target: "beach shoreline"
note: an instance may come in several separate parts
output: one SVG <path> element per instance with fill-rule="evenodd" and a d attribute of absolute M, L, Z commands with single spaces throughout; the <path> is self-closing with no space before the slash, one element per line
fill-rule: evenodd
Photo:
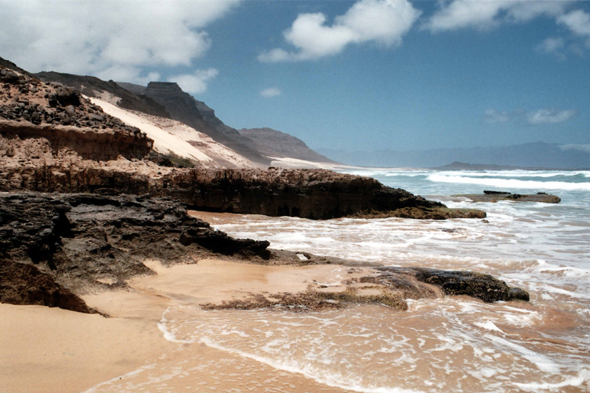
<path fill-rule="evenodd" d="M 95 392 L 120 391 L 122 384 L 141 384 L 153 380 L 150 373 L 162 374 L 162 370 L 178 362 L 195 362 L 195 358 L 212 366 L 224 364 L 224 371 L 236 377 L 221 381 L 204 371 L 190 373 L 190 378 L 170 379 L 168 384 L 179 389 L 190 383 L 197 386 L 205 381 L 205 386 L 213 387 L 223 382 L 223 390 L 229 390 L 232 385 L 260 387 L 262 376 L 266 380 L 270 372 L 275 376 L 273 383 L 282 385 L 282 391 L 300 392 L 311 391 L 339 392 L 343 390 L 320 384 L 301 375 L 275 370 L 269 366 L 247 358 L 197 343 L 188 344 L 167 339 L 158 325 L 167 309 L 173 306 L 220 302 L 245 298 L 254 294 L 266 294 L 304 291 L 310 282 L 333 279 L 335 271 L 342 270 L 345 266 L 319 265 L 305 267 L 283 266 L 267 266 L 220 260 L 206 259 L 196 264 L 165 267 L 155 260 L 145 263 L 159 274 L 129 279 L 130 290 L 112 290 L 82 296 L 89 306 L 109 315 L 109 319 L 95 314 L 85 314 L 54 308 L 0 304 L 2 314 L 0 350 L 0 374 L 6 393 L 19 392 Z M 242 367 L 250 370 L 249 376 L 240 376 Z"/>

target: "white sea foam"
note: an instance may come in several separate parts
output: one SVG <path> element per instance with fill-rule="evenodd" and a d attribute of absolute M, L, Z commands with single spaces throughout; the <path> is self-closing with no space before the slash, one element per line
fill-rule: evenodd
<path fill-rule="evenodd" d="M 428 175 L 427 180 L 434 182 L 461 184 L 475 184 L 503 188 L 529 189 L 542 190 L 575 190 L 590 191 L 590 183 L 574 183 L 554 181 L 543 181 L 523 180 L 499 178 L 480 178 L 464 176 L 436 174 Z"/>
<path fill-rule="evenodd" d="M 421 390 L 405 389 L 394 387 L 368 387 L 360 385 L 357 381 L 352 380 L 348 377 L 333 373 L 327 373 L 320 369 L 309 365 L 302 365 L 294 361 L 282 360 L 284 361 L 278 361 L 268 357 L 253 354 L 240 350 L 223 346 L 208 338 L 202 338 L 200 342 L 211 347 L 265 364 L 277 370 L 301 374 L 320 383 L 331 387 L 335 387 L 362 393 L 425 393 Z"/>
<path fill-rule="evenodd" d="M 515 383 L 513 384 L 521 389 L 534 392 L 549 390 L 555 390 L 570 386 L 573 387 L 580 387 L 590 381 L 590 369 L 584 369 L 579 372 L 578 376 L 566 378 L 561 382 L 555 383 L 550 383 L 546 382 L 542 383 Z"/>

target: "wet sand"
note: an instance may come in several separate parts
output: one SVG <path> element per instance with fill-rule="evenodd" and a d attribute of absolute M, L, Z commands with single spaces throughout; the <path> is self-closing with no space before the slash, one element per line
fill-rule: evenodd
<path fill-rule="evenodd" d="M 167 269 L 157 262 L 146 262 L 158 275 L 130 279 L 131 291 L 118 290 L 83 296 L 84 300 L 92 307 L 109 314 L 111 318 L 37 306 L 17 306 L 0 304 L 0 378 L 3 392 L 79 392 L 89 390 L 95 392 L 115 392 L 132 391 L 143 386 L 160 391 L 182 391 L 203 388 L 222 391 L 340 392 L 341 390 L 322 385 L 299 374 L 280 371 L 251 359 L 196 343 L 190 344 L 166 340 L 157 325 L 168 307 L 242 299 L 254 294 L 267 294 L 304 291 L 311 282 L 323 282 L 335 286 L 338 277 L 349 278 L 342 266 L 264 266 L 216 260 L 204 260 L 195 265 L 177 265 Z"/>

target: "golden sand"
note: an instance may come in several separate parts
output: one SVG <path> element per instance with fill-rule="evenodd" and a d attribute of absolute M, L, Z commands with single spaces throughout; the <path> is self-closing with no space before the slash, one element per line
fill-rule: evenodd
<path fill-rule="evenodd" d="M 112 291 L 83 296 L 88 305 L 108 314 L 111 318 L 37 306 L 17 306 L 0 304 L 0 377 L 3 393 L 22 392 L 80 392 L 92 388 L 92 392 L 120 392 L 141 389 L 164 391 L 225 391 L 340 392 L 299 375 L 277 370 L 269 366 L 233 353 L 224 352 L 198 343 L 186 344 L 167 341 L 157 325 L 167 307 L 178 305 L 193 305 L 246 298 L 252 294 L 272 294 L 304 291 L 311 283 L 325 283 L 338 287 L 337 280 L 350 278 L 346 267 L 329 265 L 301 267 L 285 266 L 264 266 L 216 260 L 204 260 L 195 265 L 177 265 L 167 269 L 155 261 L 145 263 L 159 274 L 129 280 L 131 290 Z M 180 363 L 185 364 L 181 372 L 174 366 Z"/>

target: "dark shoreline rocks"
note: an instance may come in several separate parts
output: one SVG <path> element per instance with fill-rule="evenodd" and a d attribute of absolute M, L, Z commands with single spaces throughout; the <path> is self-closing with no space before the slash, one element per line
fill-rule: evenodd
<path fill-rule="evenodd" d="M 189 216 L 183 205 L 173 200 L 129 195 L 111 196 L 85 194 L 0 193 L 0 301 L 19 304 L 41 304 L 60 307 L 82 312 L 92 312 L 77 295 L 93 290 L 127 288 L 126 280 L 135 276 L 154 274 L 143 262 L 147 259 L 156 259 L 167 265 L 178 263 L 197 263 L 200 258 L 229 256 L 249 262 L 272 265 L 288 264 L 299 265 L 338 263 L 351 266 L 369 266 L 363 263 L 305 254 L 306 260 L 302 262 L 296 253 L 268 249 L 270 242 L 245 239 L 235 239 L 222 232 L 214 230 L 206 222 Z M 296 294 L 282 298 L 294 306 L 298 301 L 322 307 L 329 303 L 386 303 L 397 309 L 404 309 L 405 298 L 438 297 L 432 286 L 442 288 L 443 293 L 451 295 L 464 294 L 490 301 L 518 299 L 509 293 L 510 288 L 489 276 L 475 273 L 436 271 L 429 269 L 407 269 L 397 270 L 378 268 L 379 277 L 388 282 L 381 296 L 357 296 L 353 289 L 343 294 L 318 293 L 309 295 Z M 413 282 L 414 289 L 410 291 L 407 282 Z M 274 301 L 273 305 L 280 304 L 280 299 Z"/>
<path fill-rule="evenodd" d="M 502 191 L 484 190 L 482 194 L 466 194 L 454 195 L 451 197 L 462 197 L 470 199 L 473 202 L 494 202 L 503 201 L 526 202 L 530 202 L 551 203 L 556 204 L 561 202 L 561 200 L 558 196 L 549 194 L 543 192 L 539 192 L 536 194 L 518 194 Z"/>
<path fill-rule="evenodd" d="M 192 257 L 205 257 L 213 255 L 229 255 L 245 258 L 253 257 L 268 258 L 268 242 L 233 238 L 210 227 L 208 223 L 189 216 L 181 204 L 175 201 L 132 196 L 109 197 L 89 194 L 0 193 L 0 301 L 21 304 L 42 304 L 89 312 L 71 292 L 82 293 L 92 288 L 101 289 L 126 287 L 125 280 L 137 275 L 154 274 L 142 261 L 149 258 L 159 259 L 165 264 L 188 262 L 195 263 Z M 22 296 L 15 296 L 18 291 Z"/>

